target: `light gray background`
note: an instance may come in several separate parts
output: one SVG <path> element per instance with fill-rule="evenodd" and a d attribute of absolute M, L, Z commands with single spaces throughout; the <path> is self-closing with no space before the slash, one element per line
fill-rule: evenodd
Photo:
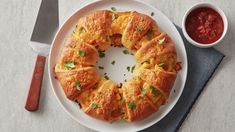
<path fill-rule="evenodd" d="M 83 132 L 92 131 L 76 122 L 68 116 L 59 105 L 53 93 L 48 80 L 47 69 L 45 71 L 41 100 L 40 110 L 33 113 L 27 112 L 24 108 L 25 101 L 36 55 L 28 45 L 40 4 L 41 0 L 1 0 L 0 3 L 0 132 L 14 132 L 18 131 L 25 132 L 38 132 L 51 131 L 62 132 L 66 131 L 75 132 Z M 213 132 L 220 132 L 235 131 L 235 61 L 235 15 L 235 1 L 231 0 L 208 0 L 223 9 L 228 18 L 229 26 L 228 32 L 221 44 L 215 47 L 217 49 L 226 55 L 225 58 L 212 78 L 209 82 L 180 129 L 183 132 L 196 132 L 200 131 Z M 183 15 L 188 8 L 194 4 L 203 0 L 144 0 L 159 9 L 175 23 L 181 26 L 181 22 Z M 59 0 L 60 24 L 68 18 L 71 14 L 90 0 Z"/>

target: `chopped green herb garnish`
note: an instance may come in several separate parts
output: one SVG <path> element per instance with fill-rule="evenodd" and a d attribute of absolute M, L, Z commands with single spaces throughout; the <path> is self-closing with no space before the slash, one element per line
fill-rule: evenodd
<path fill-rule="evenodd" d="M 64 66 L 67 68 L 75 68 L 75 66 L 74 62 L 65 62 Z"/>
<path fill-rule="evenodd" d="M 135 68 L 135 66 L 132 66 L 131 71 L 132 74 Z"/>
<path fill-rule="evenodd" d="M 121 108 L 119 108 L 119 112 L 122 113 L 123 113 L 123 109 Z"/>
<path fill-rule="evenodd" d="M 84 33 L 87 32 L 85 28 L 84 27 L 80 27 L 79 31 L 80 33 Z"/>
<path fill-rule="evenodd" d="M 98 105 L 96 103 L 92 102 L 90 106 L 92 106 L 90 107 L 94 109 L 98 108 Z"/>
<path fill-rule="evenodd" d="M 154 16 L 154 12 L 151 12 L 151 16 Z"/>
<path fill-rule="evenodd" d="M 140 19 L 142 22 L 144 19 L 143 15 Z"/>
<path fill-rule="evenodd" d="M 152 93 L 157 94 L 160 92 L 156 89 L 158 88 L 156 88 L 151 85 L 150 86 L 149 88 L 151 89 Z"/>
<path fill-rule="evenodd" d="M 145 61 L 147 64 L 150 64 L 150 60 L 148 59 L 149 60 Z"/>
<path fill-rule="evenodd" d="M 124 115 L 120 118 L 125 120 L 129 118 L 124 114 L 122 114 Z"/>
<path fill-rule="evenodd" d="M 107 80 L 109 80 L 109 77 L 106 75 L 103 77 Z"/>
<path fill-rule="evenodd" d="M 126 80 L 125 78 L 124 82 L 128 81 Z"/>
<path fill-rule="evenodd" d="M 115 14 L 112 14 L 112 21 L 114 21 L 116 19 Z"/>
<path fill-rule="evenodd" d="M 121 103 L 123 103 L 124 104 L 126 100 L 123 98 L 121 101 Z"/>
<path fill-rule="evenodd" d="M 130 101 L 132 102 L 128 102 L 128 108 L 131 109 L 136 109 L 136 105 L 134 101 Z"/>
<path fill-rule="evenodd" d="M 165 37 L 161 39 L 158 39 L 158 44 L 163 44 L 165 40 Z"/>
<path fill-rule="evenodd" d="M 72 44 L 68 46 L 71 48 L 75 48 L 76 46 L 76 44 Z"/>
<path fill-rule="evenodd" d="M 130 67 L 128 65 L 127 69 L 129 73 L 130 70 Z"/>
<path fill-rule="evenodd" d="M 150 40 L 152 39 L 153 30 L 150 28 L 147 33 L 147 39 Z"/>
<path fill-rule="evenodd" d="M 87 98 L 86 101 L 90 102 L 91 101 L 90 98 Z"/>
<path fill-rule="evenodd" d="M 151 27 L 147 32 L 148 34 L 152 34 L 153 33 L 153 29 Z"/>
<path fill-rule="evenodd" d="M 127 50 L 123 50 L 124 55 L 125 54 L 129 54 L 129 51 Z"/>
<path fill-rule="evenodd" d="M 143 28 L 142 28 L 138 26 L 136 27 L 136 31 L 140 32 L 143 31 Z"/>
<path fill-rule="evenodd" d="M 80 85 L 80 81 L 78 80 L 74 83 L 76 83 L 76 87 L 78 91 L 81 91 Z"/>
<path fill-rule="evenodd" d="M 143 88 L 141 88 L 141 95 L 145 95 L 146 94 L 146 90 Z"/>
<path fill-rule="evenodd" d="M 150 71 L 154 74 L 156 74 L 156 71 Z"/>
<path fill-rule="evenodd" d="M 147 34 L 147 39 L 150 41 L 152 38 L 153 37 L 149 34 Z"/>
<path fill-rule="evenodd" d="M 118 10 L 114 7 L 111 7 L 112 12 L 113 11 L 114 11 Z"/>
<path fill-rule="evenodd" d="M 159 67 L 163 67 L 165 63 L 163 62 L 158 64 Z"/>
<path fill-rule="evenodd" d="M 102 70 L 104 69 L 104 67 L 100 66 L 97 67 Z"/>
<path fill-rule="evenodd" d="M 79 55 L 82 57 L 84 57 L 86 54 L 86 52 L 82 50 L 78 50 L 77 53 Z"/>
<path fill-rule="evenodd" d="M 115 61 L 112 61 L 111 64 L 114 65 L 115 63 Z"/>
<path fill-rule="evenodd" d="M 101 58 L 105 57 L 105 53 L 100 51 L 99 54 L 100 59 Z"/>

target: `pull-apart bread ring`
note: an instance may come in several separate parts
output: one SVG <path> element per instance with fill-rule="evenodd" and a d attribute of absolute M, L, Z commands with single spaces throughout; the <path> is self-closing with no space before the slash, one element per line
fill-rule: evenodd
<path fill-rule="evenodd" d="M 181 64 L 177 62 L 177 53 L 173 42 L 170 37 L 165 33 L 160 31 L 156 23 L 151 17 L 134 11 L 130 12 L 114 12 L 106 10 L 98 10 L 80 18 L 73 32 L 66 40 L 59 60 L 55 67 L 55 73 L 68 99 L 77 102 L 85 113 L 95 118 L 106 121 L 111 122 L 119 119 L 123 119 L 129 122 L 141 120 L 158 111 L 161 106 L 165 104 L 169 96 L 175 81 L 178 72 L 181 68 Z M 122 85 L 119 85 L 112 81 L 100 75 L 95 67 L 99 52 L 104 51 L 111 46 L 116 46 L 121 47 L 123 46 L 133 54 L 137 63 L 135 66 L 132 77 Z"/>

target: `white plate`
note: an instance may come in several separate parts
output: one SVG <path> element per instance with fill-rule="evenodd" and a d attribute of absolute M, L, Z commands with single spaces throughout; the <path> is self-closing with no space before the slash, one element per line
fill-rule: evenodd
<path fill-rule="evenodd" d="M 104 0 L 94 2 L 87 5 L 77 11 L 64 23 L 58 32 L 55 38 L 52 46 L 49 57 L 49 76 L 50 80 L 54 93 L 64 110 L 74 119 L 81 124 L 89 128 L 99 131 L 122 131 L 120 132 L 129 131 L 138 131 L 147 128 L 161 120 L 174 106 L 178 100 L 183 90 L 187 74 L 187 58 L 185 48 L 181 37 L 177 30 L 170 20 L 160 11 L 152 6 L 140 1 L 134 0 Z M 160 108 L 160 110 L 147 118 L 141 121 L 129 123 L 122 121 L 117 121 L 111 124 L 106 122 L 95 119 L 86 115 L 83 111 L 79 109 L 78 105 L 67 99 L 58 81 L 54 77 L 53 69 L 55 65 L 59 58 L 61 50 L 63 47 L 63 43 L 66 37 L 70 34 L 76 23 L 78 19 L 86 14 L 99 9 L 109 9 L 114 6 L 118 11 L 135 11 L 149 15 L 154 11 L 154 16 L 151 17 L 158 23 L 161 30 L 169 34 L 175 44 L 177 50 L 178 58 L 182 63 L 182 70 L 178 74 L 172 91 L 168 100 L 168 103 Z M 107 72 L 112 80 L 119 82 L 129 78 L 130 74 L 123 76 L 123 74 L 127 73 L 126 67 L 127 65 L 132 66 L 135 62 L 133 56 L 125 56 L 121 53 L 121 49 L 114 48 L 110 48 L 107 52 L 106 56 L 103 60 L 99 59 L 99 64 L 107 67 Z M 115 59 L 116 63 L 114 67 L 110 64 L 113 59 Z"/>

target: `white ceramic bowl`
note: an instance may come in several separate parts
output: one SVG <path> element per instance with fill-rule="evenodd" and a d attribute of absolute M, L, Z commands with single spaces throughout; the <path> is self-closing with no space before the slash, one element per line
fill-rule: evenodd
<path fill-rule="evenodd" d="M 219 43 L 224 37 L 227 31 L 228 27 L 228 22 L 226 17 L 223 11 L 218 7 L 210 3 L 209 3 L 201 2 L 203 3 L 198 3 L 194 5 L 190 8 L 188 9 L 184 15 L 182 23 L 182 27 L 183 33 L 186 39 L 192 44 L 198 47 L 203 48 L 208 48 L 213 46 L 219 44 Z M 219 13 L 222 18 L 224 25 L 224 30 L 222 36 L 216 41 L 212 43 L 208 44 L 204 44 L 197 42 L 190 37 L 187 32 L 186 29 L 185 24 L 187 16 L 188 18 L 189 13 L 198 8 L 202 8 L 200 7 L 207 7 L 212 9 Z"/>

